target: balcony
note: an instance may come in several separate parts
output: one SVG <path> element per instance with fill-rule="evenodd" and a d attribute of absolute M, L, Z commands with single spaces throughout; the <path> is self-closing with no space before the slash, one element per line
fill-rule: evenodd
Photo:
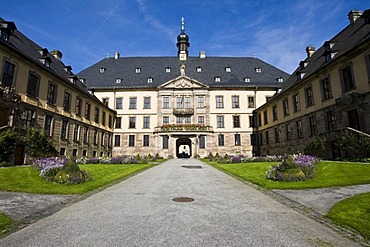
<path fill-rule="evenodd" d="M 174 108 L 173 110 L 173 114 L 175 115 L 179 115 L 183 116 L 192 115 L 194 114 L 194 109 L 192 108 Z"/>
<path fill-rule="evenodd" d="M 155 127 L 154 132 L 160 133 L 169 132 L 179 132 L 184 133 L 189 132 L 187 133 L 202 132 L 213 132 L 213 128 L 211 126 L 207 126 L 199 124 L 166 124 L 161 126 Z"/>

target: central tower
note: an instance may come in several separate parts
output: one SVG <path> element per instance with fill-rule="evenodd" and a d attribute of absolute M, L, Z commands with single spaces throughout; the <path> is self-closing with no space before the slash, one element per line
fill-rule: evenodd
<path fill-rule="evenodd" d="M 185 35 L 185 24 L 184 17 L 182 17 L 181 20 L 181 32 L 177 37 L 178 56 L 179 60 L 183 61 L 187 60 L 188 54 L 188 49 L 190 45 L 189 41 L 189 37 L 186 33 Z"/>

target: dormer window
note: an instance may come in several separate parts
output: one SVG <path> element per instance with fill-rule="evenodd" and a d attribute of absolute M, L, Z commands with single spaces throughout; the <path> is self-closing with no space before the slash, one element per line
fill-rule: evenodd
<path fill-rule="evenodd" d="M 277 81 L 281 83 L 282 82 L 284 81 L 282 77 L 278 77 L 280 78 L 277 78 Z"/>
<path fill-rule="evenodd" d="M 85 83 L 86 79 L 84 78 L 80 78 L 79 80 L 83 83 Z"/>
<path fill-rule="evenodd" d="M 65 66 L 64 69 L 67 73 L 71 73 L 72 69 L 72 67 L 70 66 Z"/>
<path fill-rule="evenodd" d="M 147 79 L 147 83 L 152 83 L 153 81 L 153 79 L 154 78 L 150 77 Z"/>
<path fill-rule="evenodd" d="M 49 68 L 51 63 L 51 59 L 48 57 L 43 57 L 39 58 L 39 61 L 47 67 Z"/>
<path fill-rule="evenodd" d="M 263 70 L 259 67 L 256 67 L 255 70 L 257 73 L 261 73 L 262 71 Z"/>
<path fill-rule="evenodd" d="M 221 82 L 221 77 L 218 76 L 214 78 L 214 81 L 217 82 Z"/>
<path fill-rule="evenodd" d="M 230 71 L 231 73 L 231 68 L 229 67 L 225 67 L 225 71 L 229 73 Z"/>
<path fill-rule="evenodd" d="M 39 52 L 41 56 L 47 56 L 49 52 L 48 53 L 48 49 L 44 48 L 40 49 L 38 49 Z"/>
<path fill-rule="evenodd" d="M 202 72 L 202 67 L 197 67 L 196 69 L 196 73 L 197 71 L 198 73 Z"/>
<path fill-rule="evenodd" d="M 303 70 L 308 64 L 308 62 L 302 61 L 298 64 L 300 65 L 300 69 Z"/>
<path fill-rule="evenodd" d="M 305 75 L 305 73 L 303 72 L 298 72 L 297 75 L 297 80 L 301 80 Z"/>
<path fill-rule="evenodd" d="M 141 68 L 136 68 L 135 72 L 138 73 L 142 72 L 141 71 Z"/>
<path fill-rule="evenodd" d="M 171 68 L 170 67 L 166 67 L 165 71 L 167 72 L 165 73 L 170 73 L 171 72 Z"/>
<path fill-rule="evenodd" d="M 245 82 L 249 83 L 250 81 L 250 77 L 246 77 L 244 78 L 244 82 Z"/>
<path fill-rule="evenodd" d="M 325 47 L 325 51 L 331 51 L 334 45 L 334 42 L 330 41 L 325 41 L 323 46 Z"/>
<path fill-rule="evenodd" d="M 116 78 L 116 83 L 121 83 L 122 82 L 122 78 Z"/>
<path fill-rule="evenodd" d="M 104 73 L 106 69 L 107 68 L 101 67 L 100 69 L 100 73 Z"/>
<path fill-rule="evenodd" d="M 14 23 L 14 22 L 1 22 L 0 25 L 0 38 L 5 41 L 8 42 L 11 35 L 13 35 L 14 31 L 15 29 L 16 31 L 16 27 Z"/>

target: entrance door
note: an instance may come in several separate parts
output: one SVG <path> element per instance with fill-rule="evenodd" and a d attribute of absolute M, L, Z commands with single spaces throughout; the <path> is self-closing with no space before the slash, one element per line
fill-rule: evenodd
<path fill-rule="evenodd" d="M 355 110 L 351 110 L 347 112 L 348 116 L 349 127 L 359 130 L 360 130 L 359 122 L 358 113 L 357 109 L 353 109 Z"/>
<path fill-rule="evenodd" d="M 24 146 L 22 145 L 17 145 L 15 149 L 14 164 L 15 165 L 23 165 L 24 163 Z"/>
<path fill-rule="evenodd" d="M 190 158 L 192 154 L 191 141 L 189 138 L 179 138 L 176 142 L 176 154 L 177 158 Z"/>

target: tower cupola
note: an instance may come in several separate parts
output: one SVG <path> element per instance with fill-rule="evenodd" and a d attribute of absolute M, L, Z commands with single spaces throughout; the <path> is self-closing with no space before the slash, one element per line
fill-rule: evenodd
<path fill-rule="evenodd" d="M 188 49 L 190 45 L 189 41 L 189 37 L 185 32 L 185 24 L 184 17 L 182 17 L 181 22 L 181 32 L 177 37 L 178 56 L 179 60 L 187 60 L 188 53 Z"/>

